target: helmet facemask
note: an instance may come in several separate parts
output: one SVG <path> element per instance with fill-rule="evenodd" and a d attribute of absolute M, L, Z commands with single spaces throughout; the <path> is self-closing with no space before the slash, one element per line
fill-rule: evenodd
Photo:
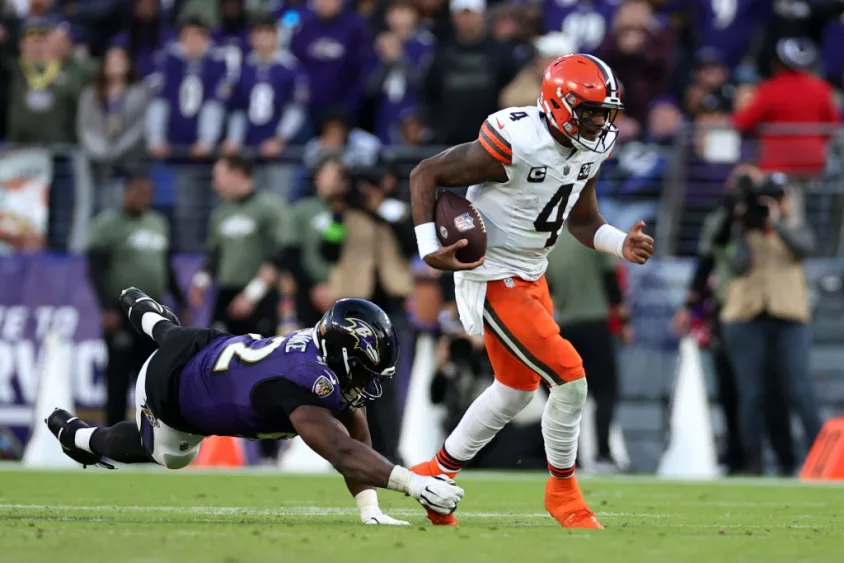
<path fill-rule="evenodd" d="M 615 122 L 623 107 L 619 99 L 607 98 L 602 103 L 584 99 L 573 92 L 569 92 L 565 95 L 545 101 L 545 105 L 551 107 L 541 107 L 543 111 L 552 118 L 548 121 L 570 139 L 576 148 L 595 152 L 602 154 L 610 150 L 619 132 Z M 584 129 L 596 129 L 595 139 L 590 140 L 584 136 Z"/>
<path fill-rule="evenodd" d="M 338 376 L 343 400 L 352 408 L 361 408 L 369 401 L 379 398 L 383 394 L 382 381 L 386 378 L 392 378 L 396 370 L 397 354 L 395 358 L 382 359 L 376 367 L 368 367 L 360 358 L 350 355 L 348 347 L 343 346 L 338 350 L 329 351 L 326 339 L 319 336 L 318 327 L 314 332 L 317 341 L 328 366 Z M 387 365 L 378 371 L 383 364 Z"/>

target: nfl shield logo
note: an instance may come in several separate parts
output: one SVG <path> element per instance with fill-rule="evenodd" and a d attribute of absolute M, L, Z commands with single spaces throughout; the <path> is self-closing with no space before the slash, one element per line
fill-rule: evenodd
<path fill-rule="evenodd" d="M 312 390 L 315 395 L 320 398 L 324 398 L 332 394 L 334 387 L 332 383 L 327 377 L 323 376 L 319 376 L 316 380 L 313 385 Z"/>
<path fill-rule="evenodd" d="M 563 174 L 566 175 L 567 175 L 570 173 L 571 169 L 569 165 L 565 165 L 563 170 Z"/>
<path fill-rule="evenodd" d="M 465 213 L 455 217 L 454 222 L 455 228 L 460 232 L 464 232 L 470 230 L 474 228 L 474 221 L 472 217 L 469 213 Z"/>

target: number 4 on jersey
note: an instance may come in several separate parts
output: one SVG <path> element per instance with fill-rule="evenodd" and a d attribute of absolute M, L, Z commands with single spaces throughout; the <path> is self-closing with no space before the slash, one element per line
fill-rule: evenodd
<path fill-rule="evenodd" d="M 545 248 L 553 246 L 556 242 L 561 228 L 564 222 L 564 215 L 574 184 L 561 185 L 556 192 L 541 211 L 534 222 L 534 227 L 537 232 L 546 232 L 551 233 L 545 244 Z M 549 221 L 551 214 L 556 207 L 557 211 L 554 221 Z"/>

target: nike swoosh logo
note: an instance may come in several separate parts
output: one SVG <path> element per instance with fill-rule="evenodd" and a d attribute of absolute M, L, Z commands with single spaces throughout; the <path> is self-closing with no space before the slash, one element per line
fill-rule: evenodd
<path fill-rule="evenodd" d="M 499 129 L 503 129 L 504 127 L 504 126 L 500 121 L 500 120 L 496 118 L 496 122 L 497 124 Z"/>

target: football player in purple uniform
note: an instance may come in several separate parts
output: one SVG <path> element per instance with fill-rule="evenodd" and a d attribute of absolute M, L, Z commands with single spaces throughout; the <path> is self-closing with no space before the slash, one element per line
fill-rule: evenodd
<path fill-rule="evenodd" d="M 100 465 L 113 468 L 104 458 L 123 463 L 155 462 L 170 469 L 182 469 L 196 458 L 203 438 L 213 435 L 254 439 L 299 437 L 342 474 L 361 511 L 361 521 L 370 524 L 408 524 L 381 513 L 374 487 L 393 489 L 415 498 L 426 508 L 442 514 L 453 513 L 464 491 L 445 476 L 423 477 L 393 464 L 372 449 L 364 405 L 380 396 L 382 380 L 392 379 L 398 358 L 398 340 L 390 319 L 379 307 L 362 299 L 343 299 L 334 304 L 315 327 L 268 339 L 258 335 L 232 336 L 216 330 L 181 327 L 173 312 L 134 287 L 122 292 L 120 302 L 133 327 L 159 344 L 139 373 L 136 386 L 136 420 L 96 429 L 58 408 L 45 421 L 67 455 L 83 465 Z"/>

